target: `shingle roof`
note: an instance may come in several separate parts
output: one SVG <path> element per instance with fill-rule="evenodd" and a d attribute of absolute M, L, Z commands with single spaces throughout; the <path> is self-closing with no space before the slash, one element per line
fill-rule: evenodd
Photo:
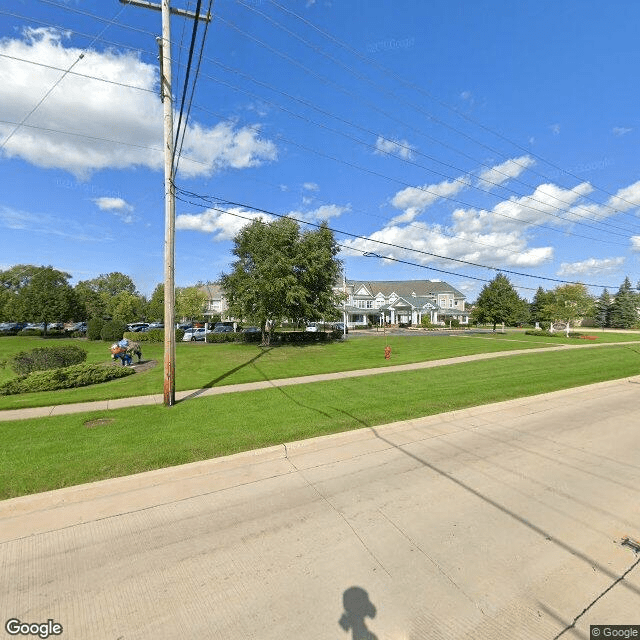
<path fill-rule="evenodd" d="M 402 297 L 406 297 L 411 296 L 414 291 L 417 297 L 427 297 L 446 292 L 453 293 L 455 297 L 465 298 L 462 293 L 447 283 L 442 281 L 420 280 L 388 281 L 358 281 L 348 281 L 348 284 L 353 286 L 355 291 L 362 285 L 367 287 L 374 297 L 380 291 L 386 298 L 393 292 Z"/>

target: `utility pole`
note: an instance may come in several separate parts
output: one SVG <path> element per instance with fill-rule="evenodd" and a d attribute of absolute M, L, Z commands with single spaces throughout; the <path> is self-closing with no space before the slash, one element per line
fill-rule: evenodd
<path fill-rule="evenodd" d="M 193 12 L 170 7 L 170 0 L 163 0 L 158 4 L 144 0 L 120 0 L 121 3 L 161 11 L 162 15 L 162 38 L 156 38 L 160 49 L 161 97 L 163 105 L 164 139 L 165 234 L 164 257 L 164 372 L 163 393 L 165 406 L 175 405 L 175 199 L 174 166 L 173 102 L 172 89 L 170 17 L 173 14 L 209 22 L 212 15 L 197 15 Z"/>

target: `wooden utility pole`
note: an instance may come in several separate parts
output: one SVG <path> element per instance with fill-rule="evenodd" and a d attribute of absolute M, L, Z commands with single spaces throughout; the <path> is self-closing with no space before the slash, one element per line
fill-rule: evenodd
<path fill-rule="evenodd" d="M 212 15 L 196 15 L 195 13 L 170 7 L 170 0 L 162 0 L 161 5 L 143 0 L 120 0 L 121 3 L 162 11 L 162 38 L 157 39 L 160 50 L 161 94 L 163 105 L 164 139 L 165 207 L 164 283 L 164 374 L 163 393 L 165 406 L 175 405 L 175 199 L 174 166 L 173 104 L 172 87 L 170 16 L 173 14 L 209 22 Z"/>

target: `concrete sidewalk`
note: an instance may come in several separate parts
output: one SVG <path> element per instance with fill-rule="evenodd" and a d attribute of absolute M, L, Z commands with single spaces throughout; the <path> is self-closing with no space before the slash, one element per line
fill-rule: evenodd
<path fill-rule="evenodd" d="M 637 556 L 621 543 L 625 536 L 640 537 L 640 376 L 345 433 L 0 502 L 0 604 L 5 619 L 45 623 L 49 618 L 63 626 L 62 638 L 120 639 L 210 638 L 224 640 L 342 639 L 397 640 L 456 639 L 473 640 L 589 638 L 589 624 L 640 624 L 640 569 Z"/>
<path fill-rule="evenodd" d="M 310 383 L 415 370 L 452 365 L 467 362 L 543 352 L 549 352 L 550 347 L 470 355 L 430 361 L 340 372 L 228 385 L 176 392 L 176 403 L 193 398 Z M 140 396 L 98 401 L 19 409 L 0 410 L 0 422 L 5 421 L 36 418 L 94 411 L 112 410 L 127 407 L 163 404 L 163 393 L 154 395 Z M 604 348 L 628 343 L 611 343 L 599 345 L 553 345 L 552 349 Z"/>

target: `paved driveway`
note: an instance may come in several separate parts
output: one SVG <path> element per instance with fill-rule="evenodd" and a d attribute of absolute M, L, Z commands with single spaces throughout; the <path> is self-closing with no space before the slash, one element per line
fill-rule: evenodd
<path fill-rule="evenodd" d="M 229 640 L 365 640 L 589 638 L 589 624 L 640 624 L 640 569 L 638 556 L 621 542 L 627 536 L 640 538 L 640 378 L 616 381 L 324 438 L 0 502 L 0 603 L 3 619 L 62 624 L 62 639 L 140 639 L 211 638 Z"/>

